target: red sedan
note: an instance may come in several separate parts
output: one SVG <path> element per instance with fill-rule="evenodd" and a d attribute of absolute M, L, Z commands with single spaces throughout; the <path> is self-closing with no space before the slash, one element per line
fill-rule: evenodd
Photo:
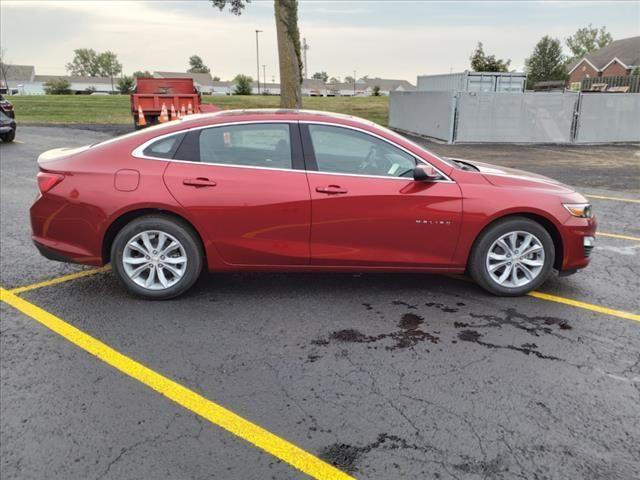
<path fill-rule="evenodd" d="M 587 266 L 597 226 L 589 202 L 571 188 L 550 179 L 525 172 L 463 160 L 438 157 L 396 133 L 363 119 L 321 112 L 264 110 L 260 111 L 229 111 L 192 116 L 86 147 L 50 150 L 39 157 L 38 185 L 40 193 L 30 211 L 35 245 L 46 258 L 98 266 L 111 262 L 116 276 L 130 292 L 152 299 L 172 298 L 191 288 L 205 266 L 209 271 L 335 271 L 468 273 L 485 289 L 496 295 L 521 295 L 542 285 L 554 269 L 564 276 Z"/>

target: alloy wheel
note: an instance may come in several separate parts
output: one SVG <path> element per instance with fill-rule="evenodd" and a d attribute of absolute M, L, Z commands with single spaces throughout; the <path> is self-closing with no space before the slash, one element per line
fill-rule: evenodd
<path fill-rule="evenodd" d="M 157 230 L 148 230 L 137 234 L 127 242 L 122 255 L 122 263 L 126 274 L 131 281 L 146 289 L 153 290 L 163 290 L 171 287 L 180 281 L 186 273 L 187 257 L 185 249 L 178 239 L 168 233 Z"/>
<path fill-rule="evenodd" d="M 513 288 L 525 286 L 533 281 L 539 276 L 543 269 L 545 261 L 545 252 L 542 242 L 534 235 L 525 231 L 513 231 L 503 235 L 493 242 L 487 253 L 486 262 L 486 268 L 492 280 L 501 286 Z"/>

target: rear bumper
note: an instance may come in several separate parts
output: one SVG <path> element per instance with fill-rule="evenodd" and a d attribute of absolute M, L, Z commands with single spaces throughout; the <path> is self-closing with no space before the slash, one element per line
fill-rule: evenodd
<path fill-rule="evenodd" d="M 48 247 L 42 244 L 35 240 L 33 240 L 34 245 L 42 256 L 50 260 L 68 263 L 75 263 L 72 258 L 66 256 L 61 252 Z"/>
<path fill-rule="evenodd" d="M 39 195 L 30 210 L 30 217 L 32 229 L 32 240 L 40 253 L 47 259 L 64 262 L 96 266 L 103 266 L 103 261 L 100 248 L 96 242 L 89 221 L 78 214 L 82 207 L 76 209 L 74 205 L 62 199 L 51 196 L 47 198 Z"/>

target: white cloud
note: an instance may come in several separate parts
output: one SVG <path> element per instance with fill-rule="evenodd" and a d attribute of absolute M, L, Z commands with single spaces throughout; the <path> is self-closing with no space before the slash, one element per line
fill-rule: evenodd
<path fill-rule="evenodd" d="M 0 4 L 1 41 L 13 63 L 34 64 L 39 74 L 63 74 L 65 63 L 71 60 L 73 49 L 85 47 L 116 52 L 128 73 L 139 69 L 185 71 L 189 55 L 200 54 L 214 74 L 228 79 L 241 72 L 256 76 L 255 29 L 260 29 L 260 64 L 267 64 L 267 77 L 278 76 L 277 49 L 272 2 L 253 2 L 240 17 L 213 8 L 209 2 L 47 1 L 17 2 L 2 0 Z M 300 32 L 310 45 L 308 56 L 310 72 L 323 70 L 334 76 L 351 75 L 354 69 L 361 75 L 403 78 L 414 82 L 417 74 L 461 71 L 468 67 L 468 58 L 478 40 L 482 40 L 486 51 L 501 58 L 512 58 L 512 68 L 520 69 L 536 42 L 545 34 L 563 39 L 581 26 L 568 11 L 546 25 L 534 24 L 514 11 L 510 18 L 486 22 L 468 15 L 450 23 L 438 22 L 423 13 L 424 20 L 412 17 L 411 3 L 404 3 L 398 15 L 407 19 L 370 24 L 365 20 L 366 2 L 309 2 L 300 4 Z M 617 38 L 638 34 L 638 22 L 623 23 L 609 27 Z M 552 16 L 555 9 L 568 9 L 572 2 L 556 2 L 541 10 L 540 17 Z M 454 4 L 451 11 L 455 13 L 467 4 Z M 441 2 L 437 8 L 449 7 Z M 604 5 L 605 10 L 617 7 Z"/>

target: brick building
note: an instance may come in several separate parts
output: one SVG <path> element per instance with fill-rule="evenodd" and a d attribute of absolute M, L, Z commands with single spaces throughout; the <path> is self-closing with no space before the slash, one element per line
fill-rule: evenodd
<path fill-rule="evenodd" d="M 585 78 L 616 76 L 623 76 L 630 75 L 633 70 L 640 65 L 640 36 L 637 36 L 614 41 L 606 47 L 595 51 L 576 61 L 569 66 L 570 82 L 580 82 Z"/>

